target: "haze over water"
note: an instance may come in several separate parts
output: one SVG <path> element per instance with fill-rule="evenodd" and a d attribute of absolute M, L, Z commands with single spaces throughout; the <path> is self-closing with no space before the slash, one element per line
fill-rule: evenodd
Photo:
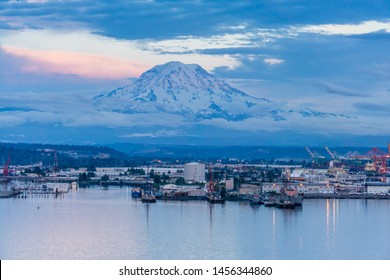
<path fill-rule="evenodd" d="M 263 206 L 253 207 L 243 202 L 228 202 L 224 205 L 212 205 L 205 201 L 159 201 L 155 204 L 145 204 L 131 198 L 128 188 L 110 187 L 109 191 L 98 188 L 80 189 L 56 198 L 52 196 L 31 197 L 26 199 L 0 199 L 0 259 L 178 259 L 390 259 L 390 240 L 388 236 L 390 229 L 390 219 L 386 216 L 390 211 L 390 200 L 320 200 L 310 199 L 304 200 L 303 206 L 294 210 L 267 208 Z"/>

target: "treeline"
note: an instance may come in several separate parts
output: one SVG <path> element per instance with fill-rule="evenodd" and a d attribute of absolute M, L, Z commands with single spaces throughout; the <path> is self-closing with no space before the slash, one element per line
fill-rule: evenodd
<path fill-rule="evenodd" d="M 59 169 L 70 168 L 75 168 L 89 166 L 103 167 L 126 166 L 135 166 L 144 161 L 141 159 L 132 159 L 126 154 L 104 146 L 92 146 L 70 145 L 36 144 L 28 144 L 22 143 L 18 144 L 9 143 L 0 144 L 0 163 L 2 167 L 10 155 L 10 165 L 31 165 L 40 163 L 44 166 L 50 167 L 55 165 L 55 150 L 58 163 Z"/>

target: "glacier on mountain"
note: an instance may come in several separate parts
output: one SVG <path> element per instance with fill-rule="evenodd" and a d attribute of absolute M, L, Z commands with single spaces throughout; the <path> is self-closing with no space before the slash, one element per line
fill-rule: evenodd
<path fill-rule="evenodd" d="M 203 120 L 222 119 L 229 121 L 241 121 L 252 118 L 270 120 L 278 122 L 283 121 L 292 116 L 304 118 L 317 118 L 348 117 L 343 115 L 319 112 L 308 108 L 286 108 L 265 98 L 258 98 L 247 94 L 231 86 L 223 80 L 217 79 L 197 64 L 184 64 L 180 62 L 174 61 L 162 65 L 158 65 L 145 72 L 131 84 L 116 89 L 106 94 L 100 94 L 94 98 L 94 105 L 98 110 L 109 111 L 125 114 L 149 114 L 154 116 L 164 114 L 178 115 L 186 121 L 199 122 Z"/>

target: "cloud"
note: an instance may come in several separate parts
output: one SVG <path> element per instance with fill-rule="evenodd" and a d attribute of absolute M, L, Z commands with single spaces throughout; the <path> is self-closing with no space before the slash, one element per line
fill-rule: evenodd
<path fill-rule="evenodd" d="M 275 65 L 280 64 L 286 61 L 282 59 L 270 58 L 266 58 L 265 57 L 264 62 L 270 65 Z"/>
<path fill-rule="evenodd" d="M 238 123 L 213 120 L 209 124 L 231 129 L 235 131 L 265 129 L 292 129 L 310 131 L 361 133 L 362 127 L 368 127 L 367 131 L 377 133 L 381 131 L 380 125 L 386 125 L 372 113 L 376 110 L 384 117 L 389 98 L 383 89 L 389 87 L 389 69 L 388 42 L 384 40 L 390 33 L 390 24 L 387 11 L 372 3 L 341 4 L 335 0 L 320 4 L 316 1 L 300 0 L 291 2 L 281 1 L 271 4 L 267 0 L 261 5 L 253 5 L 253 1 L 225 1 L 222 6 L 220 1 L 118 1 L 114 4 L 101 0 L 63 1 L 38 1 L 46 3 L 30 3 L 26 0 L 16 3 L 0 2 L 0 48 L 0 105 L 0 117 L 2 125 L 48 123 L 63 126 L 70 129 L 92 127 L 134 127 L 148 120 L 148 125 L 157 125 L 175 127 L 189 124 L 173 115 L 164 119 L 159 115 L 128 115 L 112 112 L 99 112 L 92 109 L 90 97 L 110 90 L 129 82 L 116 80 L 137 76 L 154 65 L 176 60 L 186 63 L 198 63 L 221 79 L 236 80 L 240 89 L 250 89 L 249 93 L 291 106 L 298 113 L 302 106 L 323 112 L 354 115 L 359 117 L 353 121 L 340 118 L 327 118 L 320 122 L 292 113 L 284 121 L 275 122 L 271 119 L 251 119 Z M 159 127 L 159 133 L 144 130 L 124 131 L 118 135 L 133 137 L 140 133 L 158 136 L 164 136 Z M 94 94 L 67 92 L 76 88 L 84 89 L 89 87 Z M 38 94 L 46 86 L 50 85 L 50 93 Z M 30 112 L 10 108 L 32 108 Z M 370 104 L 363 102 L 368 100 L 364 96 L 370 96 Z M 334 81 L 315 83 L 313 88 L 313 81 Z"/>
<path fill-rule="evenodd" d="M 315 85 L 321 89 L 331 94 L 354 97 L 363 97 L 366 95 L 358 93 L 357 92 L 353 90 L 342 86 L 336 85 L 332 83 L 326 82 L 319 82 L 315 84 Z"/>
<path fill-rule="evenodd" d="M 26 0 L 27 3 L 45 3 L 49 2 L 49 0 Z"/>
<path fill-rule="evenodd" d="M 248 132 L 250 131 L 255 132 L 268 131 L 266 132 L 287 131 L 292 131 L 295 133 L 308 133 L 306 132 L 330 135 L 334 135 L 338 134 L 343 135 L 347 134 L 352 135 L 390 135 L 390 127 L 386 125 L 388 121 L 384 118 L 378 119 L 375 115 L 360 116 L 351 118 L 347 118 L 342 116 L 324 117 L 326 118 L 307 117 L 303 116 L 298 112 L 295 111 L 288 114 L 286 120 L 282 121 L 275 121 L 269 118 L 251 118 L 243 121 L 235 122 L 231 122 L 221 119 L 206 120 L 201 123 L 204 125 L 211 126 L 231 130 L 231 133 Z"/>
<path fill-rule="evenodd" d="M 134 138 L 149 137 L 154 138 L 161 137 L 165 137 L 178 136 L 182 134 L 182 131 L 180 130 L 167 130 L 163 129 L 165 130 L 161 130 L 151 133 L 134 133 L 122 135 L 119 137 L 124 138 Z"/>
<path fill-rule="evenodd" d="M 382 104 L 363 102 L 359 102 L 361 103 L 356 103 L 352 104 L 359 110 L 362 110 L 369 111 L 372 113 L 379 114 L 377 113 L 389 115 L 388 114 L 388 113 L 390 110 L 390 104 Z"/>
<path fill-rule="evenodd" d="M 26 58 L 27 62 L 22 69 L 28 72 L 42 72 L 68 74 L 73 74 L 88 78 L 95 78 L 116 79 L 126 77 L 137 77 L 140 73 L 157 64 L 162 64 L 173 60 L 177 60 L 187 63 L 198 63 L 208 70 L 212 70 L 217 67 L 225 66 L 232 69 L 240 65 L 240 61 L 233 55 L 219 54 L 208 54 L 192 53 L 172 54 L 160 53 L 156 51 L 149 50 L 147 46 L 153 45 L 152 41 L 139 41 L 119 40 L 95 34 L 84 30 L 63 32 L 44 30 L 4 31 L 0 32 L 2 36 L 1 44 L 4 51 L 11 55 Z M 217 46 L 229 42 L 228 38 L 217 42 Z M 169 45 L 166 40 L 160 47 Z M 154 42 L 154 46 L 159 46 L 158 42 Z M 191 46 L 191 39 L 187 44 Z"/>
<path fill-rule="evenodd" d="M 159 41 L 155 42 L 151 42 L 147 44 L 147 49 L 165 52 L 190 52 L 202 50 L 215 49 L 243 48 L 248 47 L 256 47 L 256 43 L 251 40 L 257 35 L 248 32 L 246 33 L 235 33 L 219 35 L 215 35 L 207 37 L 181 36 L 172 39 Z"/>
<path fill-rule="evenodd" d="M 365 21 L 357 24 L 333 24 L 313 25 L 309 25 L 301 27 L 297 29 L 298 32 L 317 33 L 327 35 L 355 35 L 366 34 L 381 31 L 390 32 L 390 22 L 388 21 L 384 22 L 373 20 L 369 21 Z"/>
<path fill-rule="evenodd" d="M 5 52 L 14 56 L 26 58 L 27 59 L 25 63 L 21 68 L 22 72 L 27 72 L 41 74 L 48 73 L 72 74 L 88 78 L 105 79 L 118 79 L 138 76 L 143 72 L 148 69 L 148 66 L 140 64 L 136 62 L 124 61 L 114 58 L 96 55 L 90 55 L 82 53 L 76 53 L 56 51 L 49 51 L 35 50 L 13 47 L 8 47 L 6 46 L 2 48 Z"/>

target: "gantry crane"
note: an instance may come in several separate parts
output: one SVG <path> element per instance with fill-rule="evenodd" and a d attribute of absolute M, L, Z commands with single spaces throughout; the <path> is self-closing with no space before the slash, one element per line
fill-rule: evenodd
<path fill-rule="evenodd" d="M 337 159 L 336 158 L 336 157 L 330 150 L 326 145 L 325 148 L 325 149 L 333 160 Z"/>

